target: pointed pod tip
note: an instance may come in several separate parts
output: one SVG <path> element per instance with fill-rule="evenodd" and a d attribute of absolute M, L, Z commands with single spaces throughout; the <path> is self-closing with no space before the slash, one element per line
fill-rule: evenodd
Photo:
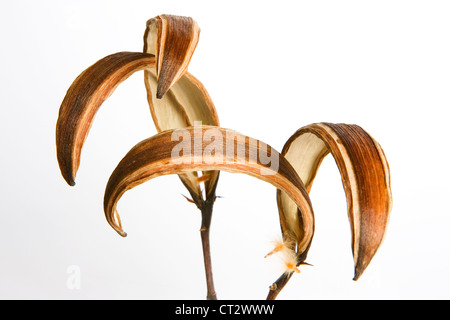
<path fill-rule="evenodd" d="M 72 165 L 66 165 L 63 161 L 59 161 L 59 154 L 58 157 L 60 172 L 63 178 L 69 186 L 75 186 L 75 183 L 76 169 L 74 174 L 73 170 L 74 172 Z"/>
<path fill-rule="evenodd" d="M 118 234 L 122 237 L 127 237 L 127 233 L 123 231 L 117 231 Z"/>
<path fill-rule="evenodd" d="M 162 99 L 164 95 L 164 93 L 161 93 L 158 89 L 158 91 L 156 95 L 157 99 Z"/>
<path fill-rule="evenodd" d="M 162 99 L 166 93 L 170 88 L 170 86 L 164 85 L 160 82 L 158 82 L 158 85 L 156 94 L 156 98 L 158 99 Z"/>
<path fill-rule="evenodd" d="M 374 252 L 372 255 L 368 255 L 362 256 L 366 258 L 362 260 L 361 255 L 360 256 L 361 259 L 357 259 L 360 260 L 355 264 L 354 271 L 354 275 L 353 280 L 356 281 L 361 277 L 369 265 L 374 255 Z"/>
<path fill-rule="evenodd" d="M 65 180 L 69 186 L 73 186 L 72 187 L 76 185 L 75 181 L 73 177 L 66 177 Z"/>
<path fill-rule="evenodd" d="M 364 271 L 364 269 L 361 270 L 360 268 L 355 268 L 355 273 L 353 279 L 353 281 L 357 281 L 362 275 Z"/>

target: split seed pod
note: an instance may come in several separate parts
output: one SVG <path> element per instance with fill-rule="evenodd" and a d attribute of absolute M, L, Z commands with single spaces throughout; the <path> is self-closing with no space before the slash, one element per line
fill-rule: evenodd
<path fill-rule="evenodd" d="M 270 183 L 284 192 L 295 205 L 297 210 L 292 216 L 285 216 L 292 212 L 281 213 L 283 237 L 293 239 L 292 251 L 298 248 L 303 252 L 308 246 L 313 233 L 313 212 L 309 196 L 300 178 L 285 157 L 266 144 L 258 140 L 250 138 L 232 130 L 211 126 L 190 127 L 180 130 L 167 130 L 141 142 L 131 149 L 118 165 L 110 177 L 106 188 L 104 200 L 104 209 L 106 218 L 110 225 L 120 234 L 124 234 L 116 209 L 118 201 L 125 192 L 145 182 L 161 175 L 178 174 L 195 170 L 221 170 L 233 173 L 244 173 Z M 303 223 L 303 229 L 299 231 L 300 219 Z M 287 220 L 297 222 L 287 224 Z M 267 161 L 268 157 L 274 161 Z"/>
<path fill-rule="evenodd" d="M 322 161 L 327 154 L 331 153 L 336 161 L 341 177 L 347 200 L 349 218 L 352 234 L 352 246 L 355 268 L 354 280 L 358 279 L 367 267 L 381 244 L 385 234 L 392 206 L 392 195 L 390 185 L 390 173 L 388 163 L 381 146 L 367 132 L 357 125 L 324 123 L 318 123 L 303 127 L 290 137 L 283 148 L 282 153 L 295 169 L 309 191 Z M 282 190 L 277 190 L 277 200 L 280 216 L 294 215 L 297 210 L 296 206 Z M 283 274 L 269 293 L 269 298 L 275 298 L 292 274 Z M 306 259 L 308 247 L 302 254 Z M 306 221 L 300 221 L 301 225 L 305 226 Z"/>
<path fill-rule="evenodd" d="M 144 49 L 149 52 L 156 53 L 156 57 L 151 53 L 121 52 L 110 55 L 100 60 L 80 74 L 72 84 L 68 90 L 60 108 L 56 129 L 56 141 L 58 161 L 63 177 L 71 187 L 75 184 L 75 178 L 80 162 L 81 151 L 96 113 L 101 105 L 114 91 L 117 86 L 135 72 L 145 69 L 145 82 L 150 110 L 156 127 L 158 131 L 183 127 L 193 125 L 196 120 L 204 124 L 219 125 L 219 121 L 212 100 L 201 82 L 187 72 L 187 67 L 195 48 L 198 38 L 199 30 L 197 24 L 190 18 L 175 16 L 163 15 L 156 18 L 149 20 L 144 38 Z M 202 194 L 197 175 L 194 171 L 193 173 L 183 173 L 180 177 L 197 204 L 202 200 Z M 209 179 L 205 183 L 208 195 L 214 194 L 219 172 L 207 172 Z"/>
<path fill-rule="evenodd" d="M 166 130 L 193 126 L 199 122 L 203 125 L 219 126 L 219 120 L 211 98 L 201 83 L 193 76 L 186 71 L 198 42 L 200 30 L 193 18 L 169 15 L 161 15 L 147 21 L 147 26 L 144 36 L 144 52 L 154 55 L 156 59 L 156 68 L 147 68 L 144 72 L 144 78 L 150 110 L 155 124 L 159 132 Z M 196 171 L 183 173 L 179 175 L 197 205 L 202 201 L 202 193 L 199 178 Z M 215 196 L 215 190 L 219 173 L 218 171 L 209 171 L 201 173 L 205 184 L 205 194 L 207 199 Z"/>

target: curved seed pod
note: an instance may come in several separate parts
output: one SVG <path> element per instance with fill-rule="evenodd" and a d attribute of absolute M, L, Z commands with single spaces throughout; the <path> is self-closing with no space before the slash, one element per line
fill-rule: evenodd
<path fill-rule="evenodd" d="M 219 126 L 219 120 L 213 103 L 208 93 L 199 80 L 187 72 L 187 68 L 198 42 L 200 30 L 197 24 L 192 18 L 172 15 L 161 15 L 147 21 L 147 26 L 144 36 L 144 52 L 156 55 L 156 67 L 144 70 L 145 85 L 147 90 L 147 97 L 150 109 L 155 125 L 159 132 L 166 130 L 193 126 L 198 122 L 204 125 Z M 199 178 L 197 172 L 187 172 L 179 174 L 182 181 L 189 191 L 194 201 L 198 205 L 203 197 L 200 186 L 200 181 L 204 178 L 206 198 L 214 197 L 219 171 L 207 171 L 202 173 L 202 178 Z"/>
<path fill-rule="evenodd" d="M 75 185 L 75 178 L 80 162 L 81 151 L 95 115 L 101 105 L 114 91 L 117 86 L 135 72 L 142 70 L 149 70 L 148 75 L 154 75 L 157 63 L 154 56 L 146 53 L 126 52 L 120 52 L 108 56 L 100 60 L 81 73 L 70 86 L 60 107 L 56 128 L 56 143 L 58 160 L 62 175 L 69 185 Z M 159 132 L 168 128 L 188 126 L 197 119 L 207 124 L 219 125 L 216 111 L 211 99 L 203 85 L 185 70 L 186 66 L 182 64 L 180 68 L 184 68 L 180 81 L 171 87 L 163 99 L 153 103 L 156 98 L 151 95 L 150 87 L 155 82 L 146 80 L 153 119 Z M 197 204 L 202 197 L 198 175 L 194 172 L 179 175 Z M 218 172 L 212 172 L 204 175 L 207 196 L 213 196 L 218 177 Z M 165 66 L 166 74 L 170 74 L 170 68 Z M 178 68 L 177 64 L 171 64 L 172 68 Z M 177 28 L 171 27 L 172 32 L 176 32 Z M 166 47 L 170 47 L 170 42 L 166 41 Z M 161 74 L 160 79 L 164 80 L 165 76 Z M 182 56 L 183 51 L 179 51 Z"/>
<path fill-rule="evenodd" d="M 298 130 L 286 143 L 281 153 L 289 160 L 304 183 L 306 188 L 309 192 L 319 167 L 325 156 L 331 152 L 336 162 L 341 174 L 343 186 L 346 194 L 348 209 L 348 213 L 352 234 L 352 249 L 354 258 L 355 270 L 354 281 L 360 277 L 376 253 L 384 238 L 392 206 L 392 197 L 390 185 L 390 173 L 387 160 L 381 147 L 367 132 L 357 125 L 324 123 L 319 123 L 306 126 Z M 284 214 L 296 210 L 290 200 L 282 191 L 277 191 L 277 197 L 280 213 Z"/>
<path fill-rule="evenodd" d="M 297 212 L 282 212 L 280 216 L 283 236 L 291 245 L 290 250 L 294 252 L 303 252 L 309 247 L 314 228 L 314 221 L 313 212 L 307 191 L 295 171 L 286 159 L 271 147 L 260 141 L 247 137 L 232 130 L 211 126 L 202 127 L 190 127 L 179 130 L 171 130 L 165 131 L 141 142 L 131 149 L 118 165 L 110 177 L 105 191 L 104 204 L 105 215 L 108 222 L 120 235 L 125 236 L 116 209 L 117 204 L 122 195 L 128 190 L 151 179 L 162 175 L 177 174 L 194 170 L 219 170 L 244 173 L 270 183 L 282 191 L 296 204 Z M 304 220 L 303 229 L 299 230 L 299 220 Z"/>
<path fill-rule="evenodd" d="M 108 56 L 100 60 L 85 70 L 77 77 L 68 90 L 59 109 L 59 114 L 56 126 L 56 140 L 57 156 L 62 175 L 68 184 L 72 186 L 75 185 L 75 178 L 80 162 L 80 156 L 82 147 L 90 129 L 92 122 L 97 111 L 101 105 L 114 91 L 117 86 L 135 72 L 141 70 L 151 67 L 155 65 L 155 57 L 149 54 L 130 52 L 120 52 Z"/>
<path fill-rule="evenodd" d="M 357 125 L 322 123 L 307 125 L 300 129 L 288 139 L 282 151 L 282 155 L 290 162 L 304 183 L 305 187 L 309 193 L 320 165 L 325 156 L 331 152 L 340 171 L 347 200 L 348 212 L 352 233 L 352 245 L 355 267 L 354 281 L 360 277 L 377 251 L 385 235 L 392 204 L 392 197 L 390 185 L 390 173 L 388 163 L 381 146 L 365 131 Z M 280 216 L 290 216 L 298 210 L 295 204 L 283 190 L 277 190 L 277 201 Z M 286 271 L 271 287 L 267 299 L 271 300 L 275 299 L 294 273 L 295 269 Z M 303 251 L 299 251 L 297 256 L 303 256 L 303 260 L 299 260 L 299 264 L 303 264 L 309 249 L 308 247 Z M 308 221 L 299 220 L 300 229 L 308 229 Z M 311 243 L 313 234 L 309 234 L 309 243 Z M 282 249 L 277 248 L 273 251 L 278 251 Z"/>

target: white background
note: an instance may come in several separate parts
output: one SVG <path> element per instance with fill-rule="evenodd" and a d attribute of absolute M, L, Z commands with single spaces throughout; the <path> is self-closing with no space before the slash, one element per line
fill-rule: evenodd
<path fill-rule="evenodd" d="M 109 227 L 103 214 L 103 192 L 110 174 L 127 151 L 138 142 L 156 133 L 147 105 L 142 72 L 136 73 L 121 85 L 98 112 L 84 148 L 75 187 L 68 187 L 60 174 L 56 159 L 54 131 L 59 107 L 68 87 L 80 72 L 104 56 L 120 51 L 141 51 L 144 28 L 148 19 L 162 13 L 192 16 L 201 28 L 200 41 L 188 70 L 206 86 L 216 106 L 222 126 L 264 141 L 280 151 L 286 140 L 301 126 L 320 121 L 354 123 L 363 127 L 382 145 L 391 167 L 394 206 L 387 235 L 381 248 L 360 280 L 353 282 L 353 264 L 345 198 L 338 170 L 332 156 L 326 157 L 311 193 L 316 219 L 316 234 L 307 260 L 313 267 L 303 266 L 280 295 L 278 299 L 449 299 L 450 230 L 447 110 L 450 102 L 450 3 L 446 1 L 137 1 L 91 1 L 2 1 L 0 8 L 1 69 L 0 184 L 0 299 L 205 299 L 206 290 L 199 232 L 200 220 L 198 210 L 181 196 L 187 193 L 176 175 L 158 178 L 129 191 L 118 204 L 127 238 L 122 238 Z M 217 191 L 222 198 L 216 201 L 211 233 L 213 266 L 217 293 L 220 299 L 265 299 L 270 284 L 280 275 L 278 258 L 263 259 L 280 233 L 274 186 L 247 176 L 222 172 Z M 72 267 L 80 271 L 80 287 L 73 289 L 69 286 Z"/>

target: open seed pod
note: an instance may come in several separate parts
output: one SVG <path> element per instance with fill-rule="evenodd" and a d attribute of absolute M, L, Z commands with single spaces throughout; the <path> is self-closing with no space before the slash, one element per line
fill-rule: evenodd
<path fill-rule="evenodd" d="M 212 101 L 206 90 L 200 82 L 186 70 L 188 66 L 199 39 L 200 30 L 197 24 L 192 18 L 170 15 L 161 15 L 147 21 L 147 26 L 144 36 L 144 52 L 155 55 L 156 59 L 155 68 L 148 68 L 143 72 L 149 105 L 154 122 L 159 132 L 170 129 L 175 129 L 194 125 L 199 122 L 204 125 L 210 125 L 219 126 L 219 120 Z M 180 178 L 188 189 L 193 199 L 197 204 L 202 197 L 201 189 L 197 172 L 190 172 L 180 173 Z M 202 173 L 202 177 L 209 177 L 204 181 L 206 198 L 214 197 L 219 171 L 208 171 Z"/>
<path fill-rule="evenodd" d="M 110 177 L 105 191 L 104 204 L 105 215 L 108 222 L 119 234 L 125 235 L 116 209 L 118 201 L 125 192 L 145 182 L 162 175 L 177 174 L 194 170 L 221 170 L 233 173 L 244 173 L 270 183 L 284 192 L 296 207 L 296 211 L 281 211 L 280 215 L 283 237 L 292 243 L 290 250 L 297 256 L 296 250 L 303 252 L 309 247 L 314 228 L 314 220 L 312 206 L 307 192 L 300 178 L 285 157 L 266 144 L 258 140 L 250 138 L 232 130 L 211 126 L 189 127 L 179 130 L 167 130 L 141 142 L 131 149 L 120 162 Z M 303 224 L 298 223 L 303 220 Z"/>
<path fill-rule="evenodd" d="M 56 128 L 56 143 L 58 160 L 63 177 L 69 185 L 75 185 L 75 178 L 80 162 L 81 151 L 96 113 L 101 105 L 114 91 L 117 86 L 135 72 L 145 70 L 145 82 L 147 89 L 151 113 L 156 127 L 158 131 L 183 127 L 191 125 L 196 121 L 200 121 L 204 124 L 218 125 L 219 121 L 212 100 L 201 82 L 187 72 L 187 66 L 197 43 L 199 30 L 197 24 L 190 18 L 164 15 L 149 21 L 145 38 L 145 47 L 147 51 L 158 53 L 155 59 L 154 54 L 131 52 L 121 52 L 110 55 L 100 60 L 81 73 L 70 86 L 60 107 Z M 196 172 L 181 174 L 181 178 L 196 202 L 202 201 L 202 194 Z M 207 196 L 213 195 L 218 177 L 218 171 L 205 173 L 211 178 L 205 183 Z M 159 93 L 160 100 L 155 95 L 158 86 L 164 89 Z M 183 45 L 190 42 L 194 45 Z M 192 32 L 186 33 L 186 28 Z M 158 39 L 157 34 L 163 35 Z M 159 31 L 149 32 L 154 29 Z M 191 42 L 192 38 L 196 40 Z"/>
<path fill-rule="evenodd" d="M 384 238 L 392 205 L 392 197 L 390 185 L 390 173 L 387 160 L 381 146 L 367 132 L 357 125 L 324 123 L 318 123 L 303 127 L 290 137 L 281 152 L 292 165 L 304 183 L 307 190 L 310 191 L 315 177 L 322 161 L 327 154 L 332 153 L 340 172 L 347 200 L 349 218 L 352 234 L 352 248 L 355 266 L 355 272 L 354 281 L 360 277 L 376 253 Z M 277 190 L 277 199 L 280 216 L 289 216 L 297 212 L 297 207 L 283 190 Z M 293 272 L 282 274 L 272 287 L 268 298 L 273 300 L 289 279 Z M 309 247 L 299 255 L 306 258 Z M 306 228 L 307 221 L 300 221 L 301 225 Z"/>

